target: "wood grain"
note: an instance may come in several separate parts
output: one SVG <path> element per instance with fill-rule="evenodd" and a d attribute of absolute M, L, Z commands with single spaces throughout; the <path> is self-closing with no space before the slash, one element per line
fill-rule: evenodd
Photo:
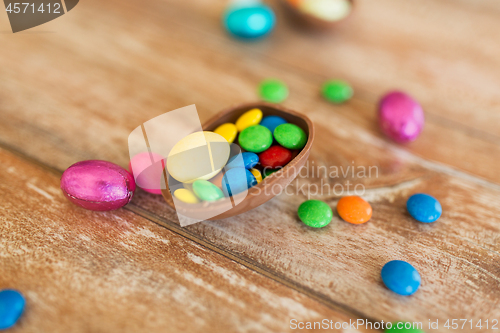
<path fill-rule="evenodd" d="M 372 204 L 374 211 L 372 220 L 364 226 L 354 226 L 341 221 L 336 214 L 334 220 L 328 227 L 318 231 L 303 226 L 296 218 L 296 208 L 306 197 L 300 194 L 291 196 L 283 195 L 256 209 L 232 219 L 196 225 L 186 228 L 227 251 L 244 254 L 248 258 L 311 289 L 319 296 L 362 311 L 367 316 L 381 320 L 397 320 L 402 318 L 423 321 L 436 318 L 443 322 L 448 318 L 463 317 L 477 321 L 483 317 L 499 317 L 500 282 L 499 249 L 498 244 L 500 227 L 497 217 L 500 212 L 496 203 L 499 193 L 498 188 L 493 188 L 430 170 L 427 174 L 391 187 L 368 189 L 363 196 Z M 395 259 L 405 260 L 416 266 L 423 278 L 423 285 L 419 292 L 410 298 L 398 297 L 385 289 L 380 280 L 380 270 L 384 263 Z M 438 223 L 426 226 L 415 221 L 406 213 L 405 202 L 409 195 L 420 192 L 429 193 L 440 199 L 444 212 Z M 166 220 L 175 219 L 174 213 L 165 213 L 167 207 L 160 201 L 154 201 L 139 194 L 134 203 L 163 216 Z M 335 208 L 338 197 L 325 195 L 313 197 L 323 199 Z M 311 178 L 298 180 L 298 186 L 312 182 Z M 293 186 L 288 191 L 295 193 Z M 451 304 L 461 304 L 457 308 Z"/>
<path fill-rule="evenodd" d="M 318 33 L 300 30 L 285 16 L 277 3 L 271 2 L 279 15 L 278 27 L 274 35 L 261 46 L 240 48 L 244 52 L 259 53 L 267 58 L 310 76 L 321 78 L 338 77 L 347 79 L 356 86 L 357 97 L 370 102 L 377 101 L 380 95 L 390 89 L 398 88 L 411 92 L 426 106 L 426 110 L 434 121 L 444 121 L 475 133 L 499 141 L 498 126 L 490 120 L 499 120 L 500 106 L 494 94 L 500 87 L 498 76 L 500 61 L 496 55 L 500 52 L 497 41 L 500 36 L 500 25 L 497 16 L 500 11 L 500 5 L 494 0 L 473 1 L 467 0 L 461 2 L 446 0 L 436 1 L 428 0 L 417 3 L 386 0 L 375 2 L 367 0 L 358 0 L 352 17 L 333 31 Z M 161 9 L 168 5 L 172 10 L 156 10 L 157 13 L 167 14 L 181 25 L 220 36 L 220 17 L 226 3 L 198 0 L 195 5 L 173 1 L 155 3 Z"/>
<path fill-rule="evenodd" d="M 0 149 L 0 188 L 2 195 L 0 203 L 0 270 L 0 288 L 14 288 L 23 292 L 27 300 L 26 312 L 11 332 L 252 332 L 290 331 L 290 319 L 301 321 L 319 321 L 325 319 L 342 322 L 356 319 L 333 311 L 301 294 L 150 222 L 128 211 L 100 212 L 86 211 L 68 203 L 59 189 L 59 178 Z"/>
<path fill-rule="evenodd" d="M 371 222 L 361 226 L 350 226 L 337 218 L 324 230 L 310 230 L 296 221 L 296 208 L 305 198 L 305 194 L 282 195 L 265 205 L 233 219 L 196 225 L 182 230 L 175 223 L 175 215 L 160 198 L 139 191 L 129 209 L 186 236 L 317 299 L 325 305 L 379 320 L 416 320 L 465 318 L 477 320 L 500 317 L 499 182 L 498 102 L 492 97 L 499 86 L 498 39 L 497 1 L 445 1 L 403 2 L 393 0 L 359 1 L 355 17 L 333 33 L 313 36 L 297 30 L 281 19 L 275 34 L 261 43 L 245 44 L 230 40 L 221 30 L 219 18 L 225 2 L 150 1 L 147 6 L 131 0 L 100 2 L 90 0 L 80 3 L 78 10 L 44 26 L 58 33 L 0 35 L 3 47 L 0 59 L 12 66 L 0 67 L 0 142 L 60 171 L 80 159 L 103 158 L 125 166 L 128 161 L 127 136 L 137 125 L 164 112 L 195 103 L 203 121 L 229 105 L 255 99 L 255 86 L 264 77 L 278 77 L 288 82 L 291 92 L 285 106 L 307 114 L 316 124 L 318 131 L 310 162 L 324 167 L 377 166 L 377 177 L 361 178 L 348 175 L 336 178 L 302 177 L 288 191 L 315 184 L 362 184 L 375 211 Z M 379 94 L 393 87 L 407 90 L 424 104 L 427 120 L 423 135 L 413 144 L 399 146 L 387 141 L 377 129 L 375 111 Z M 390 259 L 406 259 L 418 268 L 424 280 L 421 290 L 410 298 L 397 297 L 382 286 L 379 276 L 381 266 Z M 428 192 L 441 200 L 445 212 L 437 224 L 422 225 L 409 218 L 404 207 L 407 196 L 416 192 Z M 353 82 L 357 96 L 344 106 L 333 106 L 319 99 L 318 86 L 329 77 L 341 77 Z M 317 196 L 335 207 L 338 195 Z"/>
<path fill-rule="evenodd" d="M 277 30 L 276 36 L 259 44 L 244 44 L 232 42 L 221 30 L 218 14 L 222 11 L 222 3 L 216 6 L 204 2 L 194 8 L 187 8 L 179 3 L 154 2 L 142 7 L 132 1 L 120 3 L 119 9 L 112 4 L 94 4 L 100 9 L 94 12 L 91 1 L 84 4 L 75 15 L 52 22 L 50 26 L 66 36 L 53 39 L 51 34 L 22 34 L 20 38 L 13 40 L 14 36 L 4 35 L 5 52 L 2 56 L 5 62 L 18 67 L 3 69 L 2 96 L 3 112 L 9 115 L 1 128 L 3 141 L 20 148 L 24 138 L 32 142 L 29 154 L 34 156 L 55 155 L 54 146 L 64 151 L 64 158 L 51 158 L 53 166 L 64 169 L 76 160 L 94 157 L 109 159 L 123 165 L 127 165 L 126 136 L 138 124 L 166 111 L 194 103 L 198 105 L 202 121 L 229 105 L 256 99 L 255 87 L 263 77 L 280 77 L 290 85 L 291 95 L 285 105 L 293 109 L 317 115 L 318 120 L 334 112 L 347 114 L 358 124 L 363 124 L 374 136 L 383 137 L 373 120 L 378 97 L 364 97 L 363 88 L 358 89 L 363 107 L 358 104 L 344 108 L 334 107 L 318 99 L 318 87 L 326 78 L 343 75 L 318 69 L 323 75 L 292 66 L 285 61 L 297 53 L 289 51 L 275 60 L 268 54 L 275 45 L 289 48 L 312 43 L 323 50 L 327 36 L 315 38 L 299 38 L 284 26 Z M 500 177 L 494 168 L 500 155 L 499 141 L 492 135 L 457 125 L 457 119 L 463 119 L 461 115 L 445 119 L 423 100 L 427 115 L 427 124 L 421 139 L 404 149 L 426 159 L 437 161 L 499 183 Z M 476 111 L 477 118 L 487 118 L 487 122 L 496 124 L 494 111 Z M 36 139 L 37 135 L 50 135 L 51 147 Z M 57 94 L 43 94 L 47 87 L 57 88 Z M 132 17 L 140 29 L 133 29 L 127 22 Z M 403 89 L 399 79 L 391 78 L 392 85 Z M 87 138 L 70 144 L 74 136 Z M 312 61 L 301 58 L 299 62 L 314 65 Z M 387 72 L 382 68 L 377 72 L 383 78 Z M 75 154 L 77 158 L 70 158 L 68 152 Z M 358 73 L 364 73 L 368 70 L 360 68 Z M 29 88 L 21 83 L 30 81 Z M 469 63 L 475 63 L 473 56 Z M 330 68 L 323 63 L 322 68 Z"/>

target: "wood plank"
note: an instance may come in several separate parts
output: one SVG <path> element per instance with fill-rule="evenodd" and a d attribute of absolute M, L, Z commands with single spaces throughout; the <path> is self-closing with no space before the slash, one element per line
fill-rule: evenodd
<path fill-rule="evenodd" d="M 48 158 L 52 166 L 63 169 L 78 160 L 93 158 L 108 159 L 122 165 L 127 165 L 126 138 L 129 132 L 139 124 L 166 111 L 196 102 L 202 121 L 231 104 L 256 99 L 255 87 L 262 78 L 270 76 L 282 77 L 291 86 L 291 96 L 285 104 L 293 109 L 307 113 L 316 119 L 333 119 L 332 112 L 338 113 L 351 119 L 378 138 L 385 140 L 375 124 L 375 101 L 355 100 L 343 107 L 334 107 L 318 99 L 318 88 L 326 76 L 320 76 L 272 59 L 266 53 L 272 45 L 285 43 L 272 40 L 249 46 L 235 43 L 223 35 L 214 17 L 197 17 L 195 8 L 182 16 L 184 7 L 178 4 L 152 3 L 146 8 L 140 8 L 132 1 L 121 3 L 118 10 L 114 4 L 95 4 L 88 2 L 70 19 L 49 24 L 63 36 L 52 38 L 52 34 L 25 34 L 16 39 L 9 35 L 0 36 L 6 46 L 2 59 L 16 67 L 3 68 L 0 93 L 3 121 L 0 125 L 0 139 L 38 159 Z M 417 142 L 403 147 L 408 151 L 424 158 L 447 164 L 500 184 L 500 175 L 495 171 L 500 148 L 497 139 L 455 125 L 430 113 L 424 133 Z M 192 15 L 204 30 L 200 31 L 191 25 Z M 133 18 L 142 29 L 133 29 L 127 21 Z M 165 12 L 169 20 L 160 17 L 157 12 Z M 99 6 L 99 13 L 94 13 L 93 6 Z M 91 29 L 86 25 L 93 19 Z M 182 25 L 178 20 L 187 20 Z M 33 49 L 38 50 L 34 58 Z"/>
<path fill-rule="evenodd" d="M 0 288 L 14 288 L 20 290 L 27 298 L 26 312 L 11 332 L 87 332 L 91 331 L 150 332 L 225 332 L 281 332 L 290 330 L 290 320 L 307 321 L 320 321 L 325 318 L 337 323 L 356 319 L 336 312 L 301 294 L 155 224 L 128 211 L 98 212 L 86 211 L 70 204 L 60 192 L 58 177 L 0 149 L 0 271 Z"/>
<path fill-rule="evenodd" d="M 416 96 L 433 118 L 441 118 L 454 125 L 460 125 L 470 131 L 496 141 L 500 139 L 498 123 L 500 119 L 500 105 L 496 98 L 496 93 L 500 88 L 500 60 L 497 56 L 500 51 L 500 47 L 497 42 L 500 37 L 500 23 L 497 18 L 500 8 L 498 1 L 484 0 L 480 1 L 466 0 L 459 2 L 450 0 L 409 2 L 393 0 L 372 1 L 368 0 L 357 0 L 355 11 L 350 19 L 331 32 L 317 33 L 301 30 L 294 26 L 277 3 L 272 4 L 278 15 L 278 24 L 274 35 L 260 45 L 239 44 L 248 52 L 256 53 L 310 75 L 314 75 L 324 79 L 332 77 L 342 77 L 353 83 L 359 98 L 374 104 L 382 93 L 395 88 L 406 90 Z M 196 5 L 172 1 L 158 2 L 152 11 L 164 15 L 187 27 L 215 35 L 221 36 L 220 16 L 226 5 L 225 1 L 196 1 Z"/>
<path fill-rule="evenodd" d="M 437 318 L 443 323 L 450 318 L 469 318 L 475 321 L 487 317 L 494 318 L 500 316 L 500 257 L 498 216 L 500 208 L 495 204 L 500 193 L 498 187 L 478 183 L 441 172 L 430 171 L 416 178 L 391 186 L 367 189 L 364 197 L 371 202 L 374 212 L 372 220 L 365 225 L 355 226 L 345 223 L 335 214 L 333 223 L 321 230 L 311 230 L 300 223 L 296 216 L 296 208 L 306 197 L 300 193 L 290 196 L 284 194 L 264 205 L 247 213 L 231 219 L 194 225 L 185 229 L 227 251 L 240 254 L 314 291 L 319 295 L 350 307 L 363 309 L 363 313 L 378 320 L 397 320 L 404 318 L 420 321 Z M 397 297 L 382 286 L 379 273 L 384 263 L 395 259 L 405 260 L 416 266 L 423 278 L 422 290 L 410 298 Z M 431 225 L 424 225 L 413 220 L 406 211 L 405 202 L 409 195 L 420 192 L 429 193 L 440 199 L 444 212 L 439 221 Z M 133 204 L 163 217 L 166 225 L 176 217 L 159 198 L 154 200 L 144 193 L 136 197 Z M 296 188 L 308 184 L 320 184 L 320 179 L 311 177 L 300 179 L 286 191 L 296 194 Z M 335 195 L 315 196 L 335 207 L 339 197 Z M 328 156 L 320 156 L 327 161 Z"/>

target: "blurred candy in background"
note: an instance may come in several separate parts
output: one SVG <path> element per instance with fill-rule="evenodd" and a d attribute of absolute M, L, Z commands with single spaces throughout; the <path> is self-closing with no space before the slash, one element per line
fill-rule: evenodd
<path fill-rule="evenodd" d="M 223 15 L 222 20 L 223 25 L 227 31 L 234 37 L 244 40 L 251 40 L 260 39 L 269 35 L 274 28 L 276 23 L 276 16 L 272 8 L 261 1 L 257 0 L 234 0 L 229 3 Z M 334 26 L 339 22 L 343 20 L 351 14 L 353 7 L 353 0 L 281 0 L 281 2 L 287 9 L 292 22 L 305 24 L 307 26 L 318 28 L 326 28 Z"/>
<path fill-rule="evenodd" d="M 245 39 L 259 39 L 269 34 L 274 28 L 276 19 L 273 10 L 268 6 L 259 1 L 249 0 L 232 1 L 223 15 L 223 25 L 230 34 L 238 38 Z"/>
<path fill-rule="evenodd" d="M 290 4 L 298 10 L 302 12 L 313 16 L 319 19 L 332 22 L 341 20 L 348 16 L 351 11 L 352 7 L 351 1 L 347 0 L 287 0 Z"/>

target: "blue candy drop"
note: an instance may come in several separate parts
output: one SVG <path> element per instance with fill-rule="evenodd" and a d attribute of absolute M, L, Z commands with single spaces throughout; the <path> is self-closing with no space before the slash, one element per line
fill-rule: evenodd
<path fill-rule="evenodd" d="M 262 4 L 257 4 L 244 7 L 230 7 L 223 16 L 223 24 L 228 32 L 237 37 L 245 39 L 254 39 L 262 37 L 271 32 L 275 24 L 275 15 L 271 8 Z"/>
<path fill-rule="evenodd" d="M 389 262 L 384 265 L 381 271 L 381 276 L 386 287 L 397 294 L 406 296 L 414 294 L 420 286 L 421 282 L 421 278 L 419 273 L 412 265 L 407 262 L 399 260 L 395 260 Z"/>
<path fill-rule="evenodd" d="M 25 300 L 21 293 L 15 290 L 8 289 L 0 291 L 0 329 L 6 329 L 12 327 L 18 320 L 22 314 L 24 310 L 25 304 Z"/>
<path fill-rule="evenodd" d="M 274 133 L 275 128 L 280 125 L 283 124 L 287 123 L 287 122 L 284 118 L 277 116 L 265 116 L 259 124 L 267 128 L 272 132 L 270 133 Z"/>
<path fill-rule="evenodd" d="M 259 161 L 259 157 L 257 154 L 250 152 L 244 152 L 240 154 L 243 162 L 243 167 L 246 169 L 251 169 L 257 165 Z M 239 158 L 239 154 L 232 157 L 225 166 L 226 170 L 238 167 L 242 167 L 241 163 L 241 159 Z"/>
<path fill-rule="evenodd" d="M 421 222 L 428 223 L 434 222 L 440 217 L 442 213 L 442 209 L 441 205 L 438 200 L 428 194 L 419 194 L 415 194 L 410 197 L 407 202 L 407 209 L 410 215 L 417 220 Z"/>
<path fill-rule="evenodd" d="M 232 196 L 247 190 L 253 186 L 257 185 L 257 181 L 251 172 L 246 169 L 240 168 L 234 168 L 227 171 L 224 175 L 221 183 L 223 192 L 226 197 Z"/>

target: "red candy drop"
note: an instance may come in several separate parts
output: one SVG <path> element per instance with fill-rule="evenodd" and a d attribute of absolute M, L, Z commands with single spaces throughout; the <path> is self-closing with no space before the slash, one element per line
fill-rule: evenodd
<path fill-rule="evenodd" d="M 263 167 L 274 168 L 282 167 L 292 160 L 292 155 L 291 151 L 281 146 L 273 146 L 268 149 L 259 155 L 259 161 Z"/>

